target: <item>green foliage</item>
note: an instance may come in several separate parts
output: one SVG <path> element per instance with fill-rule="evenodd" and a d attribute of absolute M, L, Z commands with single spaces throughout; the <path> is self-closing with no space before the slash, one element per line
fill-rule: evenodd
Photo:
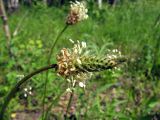
<path fill-rule="evenodd" d="M 89 19 L 74 26 L 70 26 L 61 38 L 54 50 L 54 54 L 51 61 L 52 63 L 56 63 L 56 56 L 60 49 L 61 48 L 71 46 L 69 39 L 86 41 L 90 49 L 93 49 L 93 54 L 97 54 L 97 56 L 101 56 L 101 54 L 107 54 L 107 50 L 119 49 L 128 59 L 128 61 L 125 65 L 125 68 L 117 70 L 101 72 L 100 74 L 96 73 L 92 79 L 88 81 L 85 92 L 77 88 L 76 93 L 78 100 L 77 102 L 76 117 L 80 119 L 119 119 L 126 120 L 149 119 L 154 117 L 160 115 L 159 107 L 160 103 L 159 98 L 160 88 L 160 84 L 159 80 L 160 76 L 157 71 L 159 71 L 158 65 L 160 64 L 160 49 L 159 45 L 160 37 L 159 35 L 160 27 L 158 19 L 155 26 L 155 22 L 159 14 L 160 2 L 155 0 L 151 1 L 140 0 L 132 3 L 125 1 L 125 4 L 119 4 L 113 8 L 105 4 L 102 9 L 98 10 L 95 4 L 89 4 L 89 12 L 90 16 Z M 47 60 L 48 52 L 57 35 L 62 29 L 65 24 L 65 20 L 67 15 L 66 9 L 48 8 L 41 4 L 29 9 L 29 13 L 23 22 L 16 36 L 12 36 L 12 49 L 17 57 L 17 60 L 10 59 L 7 54 L 5 36 L 1 28 L 0 33 L 1 35 L 0 42 L 0 102 L 14 84 L 15 85 L 19 79 L 17 75 L 25 75 L 35 69 L 47 64 Z M 42 96 L 45 74 L 41 74 L 31 79 L 32 80 L 22 87 L 21 92 L 11 103 L 9 108 L 9 112 L 12 110 L 35 109 L 39 109 L 41 106 L 43 94 Z M 47 100 L 45 101 L 47 104 L 51 103 L 54 98 L 60 95 L 60 93 L 66 89 L 66 80 L 59 77 L 51 70 L 49 73 L 49 83 L 47 87 Z M 12 34 L 21 18 L 28 8 L 22 8 L 9 17 L 9 23 L 12 32 Z M 23 97 L 23 88 L 26 86 L 33 86 L 33 96 L 28 96 L 28 98 L 20 98 L 21 93 Z M 59 111 L 58 115 L 64 116 Z M 88 0 L 88 4 L 93 2 Z M 27 105 L 23 104 L 26 102 Z"/>

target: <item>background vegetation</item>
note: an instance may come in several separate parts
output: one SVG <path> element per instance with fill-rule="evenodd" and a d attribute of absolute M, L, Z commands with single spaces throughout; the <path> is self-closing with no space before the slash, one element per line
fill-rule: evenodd
<path fill-rule="evenodd" d="M 89 120 L 92 119 L 99 120 L 103 119 L 116 120 L 138 120 L 136 119 L 153 120 L 160 119 L 160 55 L 160 16 L 159 10 L 160 6 L 160 1 L 156 0 L 144 0 L 126 1 L 120 2 L 113 6 L 106 3 L 99 10 L 96 3 L 88 0 L 89 19 L 85 21 L 69 27 L 63 35 L 54 50 L 54 54 L 52 57 L 52 63 L 56 63 L 56 56 L 60 49 L 64 47 L 71 47 L 70 38 L 74 40 L 86 41 L 88 46 L 98 55 L 103 53 L 107 50 L 118 49 L 128 58 L 128 62 L 119 70 L 107 71 L 95 74 L 87 83 L 86 89 L 84 92 L 81 88 L 76 89 L 75 97 L 72 107 L 70 119 L 75 119 L 73 118 Z M 2 104 L 4 96 L 8 93 L 12 86 L 16 84 L 20 79 L 20 75 L 25 75 L 38 68 L 47 64 L 47 59 L 48 53 L 54 40 L 65 24 L 65 20 L 68 13 L 68 4 L 59 7 L 55 6 L 48 7 L 38 1 L 37 4 L 31 6 L 21 5 L 18 10 L 8 16 L 11 33 L 14 33 L 15 29 L 22 19 L 25 13 L 26 15 L 21 24 L 16 35 L 12 35 L 11 44 L 13 52 L 17 59 L 12 59 L 8 56 L 8 52 L 6 46 L 6 40 L 2 26 L 0 30 L 0 104 Z M 45 73 L 34 77 L 31 81 L 27 82 L 24 88 L 32 87 L 32 95 L 25 98 L 24 96 L 25 92 L 22 88 L 22 90 L 15 99 L 13 99 L 7 110 L 7 116 L 13 119 L 18 116 L 22 118 L 24 114 L 37 114 L 40 116 L 42 105 L 43 89 L 45 77 Z M 51 70 L 49 73 L 49 83 L 47 86 L 47 92 L 46 107 L 53 101 L 55 105 L 50 112 L 51 119 L 62 119 L 65 114 L 63 110 L 66 109 L 66 101 L 68 101 L 68 93 L 63 94 L 58 103 L 52 99 L 60 95 L 66 89 L 65 82 L 66 80 L 59 77 Z"/>

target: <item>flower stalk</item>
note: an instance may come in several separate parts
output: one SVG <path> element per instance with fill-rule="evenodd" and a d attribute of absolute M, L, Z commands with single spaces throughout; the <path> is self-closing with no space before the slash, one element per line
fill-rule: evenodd
<path fill-rule="evenodd" d="M 73 25 L 88 18 L 87 11 L 88 13 L 88 8 L 87 10 L 86 6 L 84 2 L 80 2 L 76 1 L 75 2 L 71 2 L 69 14 L 68 14 L 65 27 L 62 30 L 58 35 L 51 48 L 50 51 L 48 58 L 47 63 L 50 64 L 51 57 L 53 53 L 53 50 L 59 39 L 68 27 L 68 26 Z M 46 95 L 47 87 L 46 89 L 47 85 L 48 77 L 48 71 L 46 74 L 46 77 L 44 85 L 44 95 L 42 103 L 43 105 L 43 114 L 44 114 L 44 106 Z M 42 116 L 42 120 L 44 119 L 44 115 L 43 115 Z"/>
<path fill-rule="evenodd" d="M 74 95 L 74 90 L 73 88 L 71 94 L 70 92 L 70 96 L 67 106 L 66 115 L 65 120 L 67 120 L 67 116 L 69 112 L 71 105 Z M 74 87 L 75 89 L 75 86 Z"/>
<path fill-rule="evenodd" d="M 51 62 L 51 57 L 53 53 L 54 48 L 60 38 L 68 27 L 68 25 L 65 25 L 65 26 L 62 30 L 58 35 L 53 44 L 50 50 L 47 62 L 47 64 L 50 64 Z M 45 102 L 47 88 L 48 74 L 48 70 L 46 73 L 46 78 L 44 84 L 44 90 L 42 103 L 43 105 L 42 115 L 43 113 L 42 118 L 42 120 L 43 120 L 44 116 L 45 117 L 44 113 L 45 105 L 44 106 Z"/>
<path fill-rule="evenodd" d="M 122 63 L 126 61 L 127 60 L 123 57 L 112 59 L 101 58 L 101 59 L 94 57 L 87 56 L 89 57 L 87 57 L 83 56 L 78 59 L 82 62 L 72 62 L 70 61 L 72 65 L 71 66 L 76 68 L 72 69 L 72 71 L 69 71 L 70 68 L 71 70 L 70 66 L 68 66 L 64 60 L 63 55 L 64 55 L 63 53 L 61 57 L 60 55 L 62 54 L 59 55 L 59 62 L 58 60 L 57 64 L 53 64 L 48 66 L 46 66 L 34 71 L 26 76 L 21 80 L 14 86 L 6 97 L 1 109 L 0 114 L 0 116 L 1 120 L 3 120 L 4 114 L 7 107 L 9 103 L 14 97 L 20 89 L 21 85 L 22 85 L 28 80 L 34 76 L 42 72 L 46 71 L 50 69 L 55 69 L 57 73 L 58 73 L 62 76 L 66 78 L 68 77 L 72 77 L 73 79 L 81 81 L 83 80 L 88 72 L 96 72 L 108 69 L 111 69 Z M 73 91 L 75 86 L 77 82 L 76 80 L 74 84 L 75 85 L 73 85 L 71 94 L 66 113 L 68 113 L 69 107 L 71 103 L 71 101 L 73 97 Z M 64 70 L 65 65 L 64 67 L 63 64 L 67 65 L 66 68 Z M 61 68 L 63 72 L 61 72 L 60 74 Z M 62 60 L 64 61 L 61 61 Z M 62 63 L 63 62 L 65 63 Z"/>
<path fill-rule="evenodd" d="M 65 26 L 60 33 L 59 33 L 51 47 L 48 58 L 47 63 L 50 64 L 51 57 L 53 53 L 53 50 L 58 41 L 68 27 L 68 25 L 65 25 Z"/>

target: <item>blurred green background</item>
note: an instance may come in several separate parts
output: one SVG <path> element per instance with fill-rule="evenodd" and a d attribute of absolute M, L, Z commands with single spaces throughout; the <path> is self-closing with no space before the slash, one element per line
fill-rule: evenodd
<path fill-rule="evenodd" d="M 51 61 L 52 63 L 56 63 L 56 56 L 62 48 L 71 48 L 72 46 L 69 39 L 84 41 L 86 42 L 88 47 L 96 54 L 104 54 L 106 50 L 118 49 L 126 56 L 128 60 L 121 69 L 104 71 L 104 72 L 97 73 L 87 82 L 85 92 L 81 88 L 77 88 L 73 107 L 75 110 L 71 115 L 70 119 L 87 120 L 156 120 L 160 119 L 160 38 L 160 0 L 118 0 L 111 6 L 107 1 L 103 1 L 101 9 L 98 6 L 97 1 L 87 0 L 87 4 L 89 19 L 69 27 L 61 37 L 56 46 Z M 65 25 L 65 21 L 69 10 L 69 1 L 55 1 L 47 6 L 41 1 L 33 0 L 31 4 L 21 0 L 19 8 L 15 10 L 7 8 L 8 21 L 12 36 L 11 41 L 11 47 L 13 52 L 16 56 L 17 60 L 11 59 L 8 55 L 8 51 L 6 47 L 6 41 L 5 34 L 2 27 L 2 21 L 0 21 L 1 30 L 0 31 L 0 104 L 3 104 L 3 99 L 14 85 L 20 80 L 20 75 L 26 75 L 32 71 L 43 66 L 47 65 L 47 59 L 48 53 L 58 33 L 62 30 Z M 27 114 L 36 113 L 41 113 L 44 81 L 45 79 L 45 73 L 35 76 L 28 82 L 24 86 L 18 94 L 12 101 L 9 106 L 6 113 L 8 117 L 14 119 L 17 115 L 21 116 L 28 111 L 35 111 Z M 46 105 L 50 104 L 55 97 L 60 95 L 60 93 L 66 89 L 65 83 L 66 80 L 57 76 L 55 72 L 52 69 L 49 73 L 49 83 L 47 86 L 47 94 Z M 65 113 L 60 110 L 66 107 L 64 102 L 68 101 L 67 92 L 63 99 L 65 100 L 59 100 L 59 104 L 54 106 L 50 112 L 51 119 L 62 119 Z M 32 87 L 33 95 L 29 96 L 25 99 L 23 88 Z M 19 23 L 20 26 L 16 35 L 13 34 Z"/>

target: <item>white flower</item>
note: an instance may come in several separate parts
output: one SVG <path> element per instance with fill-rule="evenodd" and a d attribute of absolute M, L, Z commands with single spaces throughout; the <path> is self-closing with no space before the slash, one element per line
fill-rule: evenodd
<path fill-rule="evenodd" d="M 20 80 L 24 78 L 24 75 L 18 75 L 16 76 L 18 81 L 19 80 Z"/>
<path fill-rule="evenodd" d="M 83 48 L 86 48 L 86 42 L 83 42 L 81 43 Z"/>
<path fill-rule="evenodd" d="M 73 82 L 72 86 L 75 86 L 76 82 L 76 80 L 73 80 Z"/>
<path fill-rule="evenodd" d="M 74 4 L 72 1 L 70 8 L 71 6 L 71 11 L 75 13 L 77 13 L 78 16 L 78 18 L 79 16 L 78 21 L 81 21 L 88 18 L 87 11 L 88 13 L 88 9 L 86 9 L 86 6 L 84 2 L 80 2 L 76 1 Z"/>
<path fill-rule="evenodd" d="M 69 39 L 70 42 L 74 44 L 74 41 L 71 39 Z"/>
<path fill-rule="evenodd" d="M 30 91 L 27 93 L 30 95 L 32 95 L 32 92 Z"/>
<path fill-rule="evenodd" d="M 29 90 L 32 90 L 32 87 L 30 85 Z"/>
<path fill-rule="evenodd" d="M 57 55 L 58 69 L 58 74 L 62 76 L 66 77 L 74 75 L 77 71 L 76 66 L 75 68 L 76 63 L 78 66 L 78 64 L 82 64 L 81 59 L 80 61 L 80 56 L 81 58 L 82 54 L 85 44 L 85 42 L 82 42 L 82 43 L 78 41 L 77 42 L 76 44 L 73 40 L 70 39 L 71 42 L 74 43 L 75 43 L 72 49 L 70 50 L 65 48 L 64 47 L 61 51 L 59 55 Z"/>
<path fill-rule="evenodd" d="M 70 25 L 75 24 L 78 22 L 79 22 L 88 18 L 87 11 L 88 13 L 88 8 L 87 10 L 86 6 L 84 2 L 80 2 L 76 1 L 77 2 L 71 2 L 70 8 L 70 12 L 68 16 L 67 21 L 66 23 Z"/>
<path fill-rule="evenodd" d="M 78 58 L 77 57 L 77 62 L 80 64 L 82 64 L 81 60 Z"/>
<path fill-rule="evenodd" d="M 27 92 L 29 90 L 26 88 L 24 88 L 24 91 Z"/>
<path fill-rule="evenodd" d="M 24 96 L 25 97 L 29 96 L 25 93 Z"/>
<path fill-rule="evenodd" d="M 71 92 L 73 91 L 69 88 L 67 88 L 66 90 L 67 92 Z"/>
<path fill-rule="evenodd" d="M 79 86 L 83 88 L 85 88 L 85 84 L 83 82 L 79 82 Z"/>
<path fill-rule="evenodd" d="M 70 83 L 72 81 L 70 79 L 66 79 L 68 80 L 66 81 Z"/>
<path fill-rule="evenodd" d="M 111 50 L 114 52 L 118 52 L 118 50 L 116 49 Z"/>

